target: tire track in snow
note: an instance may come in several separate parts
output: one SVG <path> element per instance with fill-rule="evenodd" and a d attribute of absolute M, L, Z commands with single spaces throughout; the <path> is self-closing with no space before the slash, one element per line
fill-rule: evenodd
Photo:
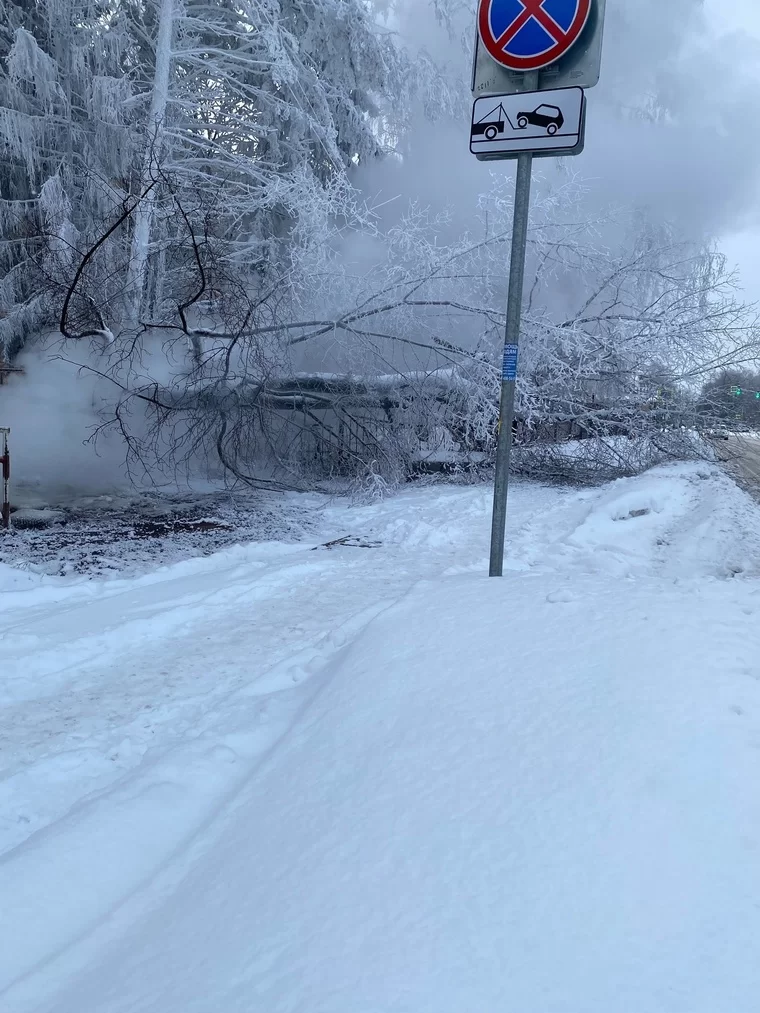
<path fill-rule="evenodd" d="M 157 756 L 107 790 L 83 801 L 64 817 L 0 859 L 0 996 L 23 995 L 23 980 L 63 954 L 105 923 L 120 906 L 141 891 L 161 869 L 171 864 L 197 834 L 214 822 L 260 763 L 283 740 L 320 689 L 320 676 L 344 648 L 381 613 L 396 604 L 394 598 L 360 611 L 315 643 L 286 659 L 257 680 L 231 694 L 204 722 L 195 738 Z M 34 937 L 16 934 L 13 928 L 22 919 L 39 927 Z M 57 896 L 56 906 L 50 907 L 49 897 Z"/>

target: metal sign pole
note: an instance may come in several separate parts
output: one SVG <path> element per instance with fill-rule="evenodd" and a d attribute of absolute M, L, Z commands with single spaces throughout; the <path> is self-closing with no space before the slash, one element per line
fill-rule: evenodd
<path fill-rule="evenodd" d="M 606 0 L 552 0 L 551 14 L 545 8 L 546 0 L 478 0 L 476 49 L 473 71 L 474 101 L 470 134 L 470 152 L 482 161 L 518 158 L 513 223 L 491 536 L 490 576 L 503 576 L 507 505 L 515 410 L 515 392 L 524 283 L 533 158 L 581 154 L 584 145 L 586 121 L 585 87 L 593 87 L 599 79 Z"/>
<path fill-rule="evenodd" d="M 10 428 L 0 428 L 0 470 L 0 474 L 2 478 L 2 503 L 0 506 L 0 526 L 5 529 L 10 529 L 11 521 L 9 489 L 10 477 L 10 455 L 8 437 L 10 433 Z"/>
<path fill-rule="evenodd" d="M 502 577 L 503 569 L 508 491 L 513 434 L 515 390 L 523 296 L 533 157 L 532 153 L 525 153 L 518 156 L 510 262 L 510 267 L 497 448 L 492 523 L 489 576 Z M 539 71 L 532 71 L 524 74 L 523 91 L 534 91 L 538 89 Z"/>

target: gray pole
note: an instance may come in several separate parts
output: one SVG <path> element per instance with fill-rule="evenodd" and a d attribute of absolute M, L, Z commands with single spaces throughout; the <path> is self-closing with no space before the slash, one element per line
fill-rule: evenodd
<path fill-rule="evenodd" d="M 530 198 L 533 154 L 518 155 L 516 180 L 503 365 L 493 507 L 489 576 L 503 576 L 503 569 L 510 462 L 512 448 L 516 375 L 522 307 L 530 205 Z M 522 91 L 536 91 L 539 83 L 539 71 L 525 73 Z"/>
<path fill-rule="evenodd" d="M 10 529 L 11 522 L 9 486 L 10 478 L 10 454 L 8 438 L 11 430 L 7 428 L 0 428 L 0 476 L 2 480 L 2 502 L 0 506 L 0 526 L 5 529 Z"/>

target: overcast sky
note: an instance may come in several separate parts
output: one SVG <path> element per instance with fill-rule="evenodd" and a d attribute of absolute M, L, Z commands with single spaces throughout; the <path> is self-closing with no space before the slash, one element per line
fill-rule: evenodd
<path fill-rule="evenodd" d="M 602 213 L 609 207 L 633 208 L 653 223 L 668 221 L 684 239 L 718 238 L 731 263 L 739 267 L 746 298 L 760 302 L 760 132 L 757 128 L 760 87 L 760 0 L 608 0 L 601 85 L 589 92 L 589 123 L 585 154 L 562 165 L 547 160 L 536 169 L 550 184 L 576 172 L 589 185 L 584 207 L 589 213 Z M 373 199 L 390 199 L 398 195 L 452 209 L 452 228 L 469 227 L 477 197 L 492 176 L 514 177 L 513 162 L 494 163 L 487 170 L 470 156 L 464 138 L 469 110 L 446 121 L 426 122 L 423 117 L 406 136 L 405 155 L 394 174 L 384 162 L 381 175 L 371 166 L 364 182 Z M 398 0 L 396 22 L 406 42 L 446 61 L 455 73 L 469 66 L 470 40 L 474 31 L 471 0 L 434 0 L 441 7 L 459 11 L 466 51 L 444 30 L 431 25 L 429 0 Z M 403 208 L 404 201 L 396 201 L 391 208 Z"/>
<path fill-rule="evenodd" d="M 749 228 L 724 237 L 723 246 L 728 257 L 739 265 L 742 276 L 742 283 L 748 298 L 760 301 L 760 229 L 753 225 Z M 727 30 L 737 30 L 753 35 L 760 41 L 760 0 L 733 0 L 729 3 L 724 0 L 707 0 L 706 5 L 708 17 L 718 37 Z"/>
<path fill-rule="evenodd" d="M 706 6 L 708 15 L 717 26 L 730 24 L 736 27 L 751 31 L 760 36 L 760 10 L 757 0 L 733 0 L 729 3 L 725 0 L 707 0 Z"/>

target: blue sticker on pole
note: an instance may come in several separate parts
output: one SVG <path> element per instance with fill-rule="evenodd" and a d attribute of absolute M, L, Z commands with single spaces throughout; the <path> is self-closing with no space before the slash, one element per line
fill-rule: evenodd
<path fill-rule="evenodd" d="M 518 344 L 506 344 L 504 351 L 502 377 L 503 381 L 515 381 L 517 374 L 518 352 Z"/>

